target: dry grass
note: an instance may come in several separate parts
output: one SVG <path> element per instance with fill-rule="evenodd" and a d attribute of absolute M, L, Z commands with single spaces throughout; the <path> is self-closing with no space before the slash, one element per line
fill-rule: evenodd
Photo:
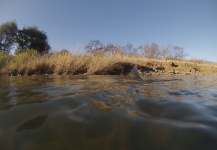
<path fill-rule="evenodd" d="M 130 57 L 117 54 L 108 56 L 99 56 L 101 55 L 93 56 L 89 56 L 85 54 L 81 54 L 77 53 L 76 54 L 66 53 L 60 53 L 58 52 L 47 55 L 40 56 L 36 53 L 31 51 L 32 52 L 27 52 L 14 56 L 5 56 L 1 55 L 0 60 L 0 75 L 32 75 L 55 74 L 59 75 L 66 74 L 71 74 L 75 75 L 80 74 L 99 74 L 103 71 L 103 74 L 110 74 L 106 70 L 118 69 L 114 67 L 124 67 L 120 65 L 129 64 L 133 65 L 137 63 L 139 70 L 142 66 L 147 70 L 142 70 L 145 71 L 150 72 L 151 69 L 153 73 L 163 73 L 186 74 L 193 74 L 197 73 L 204 74 L 217 74 L 217 65 L 213 64 L 197 62 L 197 61 L 176 60 L 150 59 L 146 59 L 138 57 Z M 116 72 L 116 74 L 120 74 L 125 72 Z M 119 66 L 115 65 L 119 63 Z"/>

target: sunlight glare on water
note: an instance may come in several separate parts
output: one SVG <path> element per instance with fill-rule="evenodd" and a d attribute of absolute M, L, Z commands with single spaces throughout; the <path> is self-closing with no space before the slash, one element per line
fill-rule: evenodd
<path fill-rule="evenodd" d="M 117 76 L 32 76 L 28 77 L 0 77 L 0 150 L 45 150 L 50 149 L 54 150 L 65 149 L 121 149 L 125 150 L 144 149 L 169 149 L 190 150 L 217 149 L 217 76 L 147 76 L 145 82 L 120 82 Z"/>

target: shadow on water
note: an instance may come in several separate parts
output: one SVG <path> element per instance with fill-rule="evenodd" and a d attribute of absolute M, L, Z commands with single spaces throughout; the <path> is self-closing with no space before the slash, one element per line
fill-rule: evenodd
<path fill-rule="evenodd" d="M 137 149 L 188 150 L 213 149 L 217 149 L 217 80 L 217 76 L 166 76 L 146 77 L 144 82 L 122 82 L 114 76 L 34 76 L 30 77 L 0 77 L 0 150 L 17 150 L 70 149 L 122 149 L 126 150 Z"/>
<path fill-rule="evenodd" d="M 45 115 L 42 115 L 44 116 L 37 116 L 37 117 L 32 119 L 28 121 L 23 124 L 18 128 L 17 129 L 18 133 L 19 131 L 28 130 L 35 129 L 40 127 L 44 122 L 47 118 L 49 116 Z"/>

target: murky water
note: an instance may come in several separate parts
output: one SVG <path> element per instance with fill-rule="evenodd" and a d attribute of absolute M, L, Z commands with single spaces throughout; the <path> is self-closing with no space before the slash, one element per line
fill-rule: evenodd
<path fill-rule="evenodd" d="M 141 149 L 154 150 L 203 150 L 205 149 L 210 150 L 217 149 L 217 76 L 173 76 L 147 77 L 147 82 L 139 83 L 141 82 L 122 83 L 113 76 L 90 76 L 86 77 L 78 76 L 35 76 L 30 77 L 0 77 L 0 150 L 78 150 L 82 149 L 119 150 L 137 150 Z"/>

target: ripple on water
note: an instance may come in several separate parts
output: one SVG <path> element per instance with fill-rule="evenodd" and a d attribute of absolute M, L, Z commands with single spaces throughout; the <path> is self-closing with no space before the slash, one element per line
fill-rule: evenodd
<path fill-rule="evenodd" d="M 113 77 L 109 76 L 91 76 L 87 77 L 61 76 L 53 76 L 49 77 L 28 77 L 10 78 L 4 79 L 5 83 L 0 85 L 1 90 L 0 93 L 0 150 L 13 149 L 91 149 L 178 149 L 182 150 L 203 149 L 217 149 L 217 117 L 216 92 L 217 88 L 216 77 L 211 77 L 207 79 L 203 76 L 192 77 L 187 76 L 185 77 L 179 76 L 175 79 L 172 77 L 156 77 L 156 79 L 147 77 L 147 82 L 141 83 L 121 83 Z M 0 77 L 0 83 L 3 83 Z"/>

